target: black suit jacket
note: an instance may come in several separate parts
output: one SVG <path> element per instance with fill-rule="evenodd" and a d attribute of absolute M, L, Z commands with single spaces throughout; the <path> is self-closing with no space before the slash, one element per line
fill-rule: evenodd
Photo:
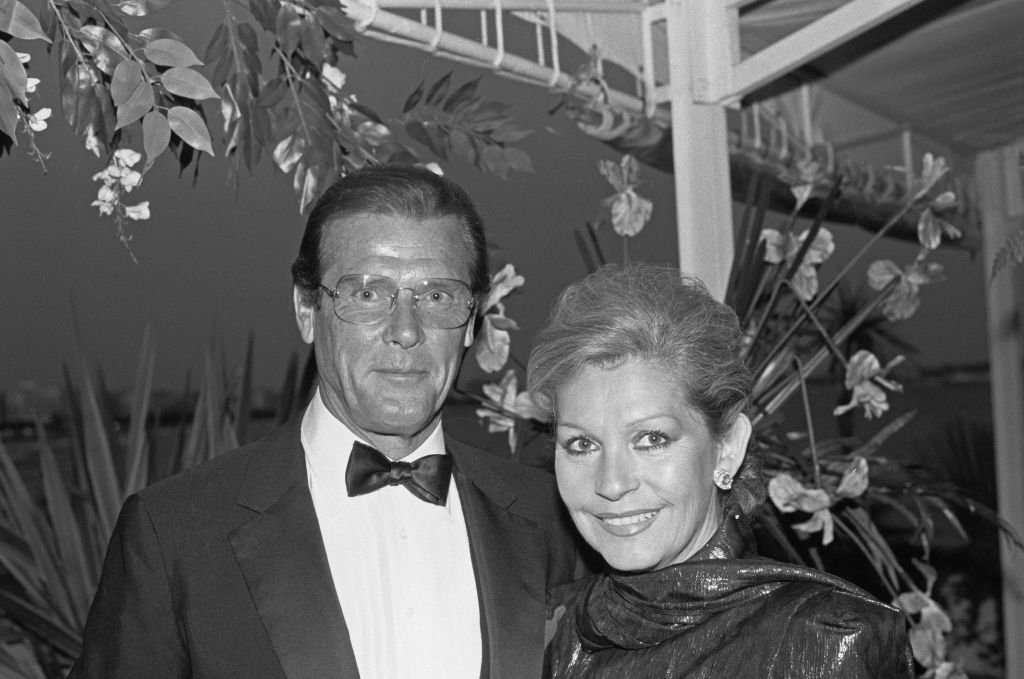
<path fill-rule="evenodd" d="M 128 497 L 109 545 L 99 586 L 86 624 L 83 652 L 70 675 L 71 679 L 245 678 L 302 679 L 359 676 L 344 617 L 335 590 L 309 490 L 297 419 L 262 439 Z M 483 675 L 493 679 L 540 677 L 543 656 L 546 589 L 572 579 L 575 561 L 573 544 L 549 474 L 475 449 L 450 439 L 446 442 L 466 520 L 485 633 Z"/>

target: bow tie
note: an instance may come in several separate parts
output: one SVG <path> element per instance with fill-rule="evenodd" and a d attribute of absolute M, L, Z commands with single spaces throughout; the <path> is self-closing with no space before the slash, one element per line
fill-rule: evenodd
<path fill-rule="evenodd" d="M 409 463 L 402 461 L 392 461 L 376 449 L 357 441 L 353 445 L 346 471 L 346 488 L 350 497 L 367 494 L 388 485 L 402 485 L 418 498 L 430 503 L 445 506 L 451 477 L 452 462 L 448 455 L 429 455 Z"/>

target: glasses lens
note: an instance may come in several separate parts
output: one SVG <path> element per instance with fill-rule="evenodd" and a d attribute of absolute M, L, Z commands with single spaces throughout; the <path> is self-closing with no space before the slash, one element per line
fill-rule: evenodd
<path fill-rule="evenodd" d="M 463 325 L 470 316 L 472 296 L 467 286 L 460 281 L 449 279 L 427 279 L 416 284 L 414 288 L 417 309 L 424 325 L 437 328 L 454 328 Z"/>
<path fill-rule="evenodd" d="M 371 324 L 379 322 L 390 314 L 399 290 L 396 282 L 388 277 L 356 274 L 342 277 L 336 285 L 333 296 L 335 313 L 343 321 L 358 324 Z M 472 295 L 466 283 L 452 279 L 426 279 L 406 288 L 412 290 L 414 303 L 421 321 L 425 327 L 448 329 L 462 326 L 468 319 L 472 310 Z"/>

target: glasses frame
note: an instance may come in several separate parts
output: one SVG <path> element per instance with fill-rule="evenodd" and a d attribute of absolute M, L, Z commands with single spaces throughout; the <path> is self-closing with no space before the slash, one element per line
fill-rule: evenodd
<path fill-rule="evenodd" d="M 469 292 L 470 298 L 466 303 L 466 318 L 456 325 L 450 326 L 428 325 L 419 311 L 419 296 L 414 288 L 409 286 L 399 286 L 391 277 L 375 274 L 345 274 L 338 278 L 333 289 L 320 282 L 319 288 L 332 299 L 332 309 L 336 318 L 344 322 L 357 325 L 372 325 L 382 322 L 391 315 L 396 307 L 399 293 L 404 290 L 409 290 L 412 294 L 412 305 L 421 323 L 426 327 L 440 329 L 453 329 L 463 327 L 472 319 L 477 300 L 470 286 L 465 282 L 457 279 L 443 278 L 426 278 L 415 282 L 422 283 L 429 281 L 440 281 L 461 285 Z M 378 319 L 372 321 L 364 322 L 350 320 L 341 316 L 338 310 L 337 301 L 340 295 L 339 289 L 343 280 L 351 278 L 374 279 L 386 279 L 396 286 L 394 291 L 390 296 L 390 304 L 387 312 Z"/>

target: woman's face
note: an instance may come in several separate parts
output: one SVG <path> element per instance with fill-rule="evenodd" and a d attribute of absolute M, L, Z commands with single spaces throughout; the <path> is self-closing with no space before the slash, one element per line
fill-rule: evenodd
<path fill-rule="evenodd" d="M 717 465 L 734 474 L 742 461 L 750 431 L 749 421 L 742 415 L 720 443 L 714 440 L 698 411 L 689 405 L 680 381 L 661 365 L 635 360 L 610 369 L 588 366 L 557 390 L 556 472 L 560 494 L 582 536 L 618 571 L 648 571 L 685 561 L 708 541 L 722 520 L 712 475 Z"/>

